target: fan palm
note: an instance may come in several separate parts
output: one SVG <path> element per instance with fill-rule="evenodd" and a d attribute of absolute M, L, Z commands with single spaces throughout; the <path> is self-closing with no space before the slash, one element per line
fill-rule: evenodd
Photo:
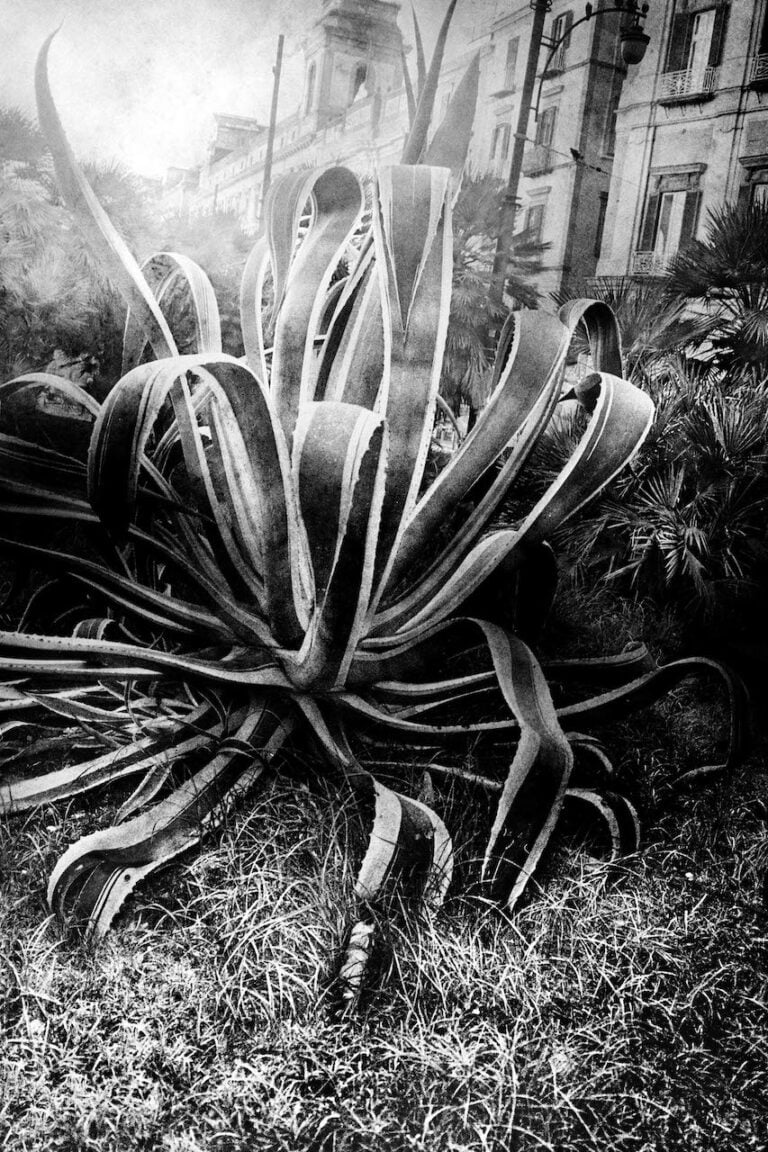
<path fill-rule="evenodd" d="M 764 378 L 768 362 L 768 204 L 755 203 L 723 206 L 709 211 L 706 238 L 690 242 L 669 265 L 669 289 L 690 301 L 697 301 L 705 309 L 712 328 L 712 342 L 719 365 L 732 373 L 742 371 L 755 380 Z"/>

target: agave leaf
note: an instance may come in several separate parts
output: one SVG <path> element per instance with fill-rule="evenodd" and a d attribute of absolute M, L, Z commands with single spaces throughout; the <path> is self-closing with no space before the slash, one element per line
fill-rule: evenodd
<path fill-rule="evenodd" d="M 586 787 L 592 789 L 601 788 L 614 777 L 614 768 L 601 743 L 593 737 L 580 733 L 567 732 L 567 737 L 574 751 L 575 763 L 571 779 L 571 788 Z"/>
<path fill-rule="evenodd" d="M 411 12 L 414 32 L 414 36 L 416 55 L 417 79 L 417 94 L 420 97 L 424 89 L 427 70 L 422 36 L 415 8 L 411 3 Z"/>
<path fill-rule="evenodd" d="M 36 777 L 4 781 L 0 786 L 0 811 L 6 814 L 17 813 L 78 795 L 132 775 L 152 770 L 158 762 L 166 763 L 204 746 L 221 733 L 221 726 L 214 726 L 209 733 L 197 734 L 180 739 L 178 733 L 170 733 L 166 737 L 148 736 L 119 749 L 113 749 L 86 763 L 80 763 Z"/>
<path fill-rule="evenodd" d="M 593 821 L 597 819 L 607 833 L 611 860 L 638 851 L 640 844 L 640 825 L 636 811 L 628 799 L 614 792 L 598 792 L 589 789 L 569 788 L 565 797 L 565 808 L 588 808 Z"/>
<path fill-rule="evenodd" d="M 13 379 L 0 384 L 0 404 L 17 394 L 28 389 L 44 387 L 58 393 L 64 398 L 78 404 L 92 415 L 97 416 L 99 411 L 99 404 L 81 385 L 62 377 L 50 373 L 36 372 L 22 375 Z"/>
<path fill-rule="evenodd" d="M 461 176 L 466 163 L 476 107 L 480 69 L 479 65 L 480 57 L 479 51 L 473 58 L 450 101 L 445 115 L 425 153 L 423 164 L 450 168 L 454 180 L 454 195 L 458 194 Z"/>
<path fill-rule="evenodd" d="M 136 581 L 120 575 L 106 567 L 73 555 L 33 546 L 13 539 L 0 537 L 0 544 L 11 552 L 28 558 L 44 567 L 49 566 L 66 573 L 90 588 L 96 590 L 113 604 L 173 632 L 210 634 L 226 639 L 231 639 L 231 631 L 222 625 L 219 618 L 193 604 L 154 591 L 141 585 Z M 78 626 L 75 636 L 87 636 L 90 634 Z M 104 639 L 103 635 L 93 633 L 89 638 Z M 114 619 L 98 623 L 115 625 Z"/>
<path fill-rule="evenodd" d="M 273 301 L 270 319 L 267 326 L 271 329 L 282 306 L 290 267 L 293 257 L 300 224 L 311 190 L 312 172 L 302 171 L 279 174 L 270 184 L 265 204 L 266 235 L 270 257 L 273 286 Z"/>
<path fill-rule="evenodd" d="M 289 733 L 290 724 L 283 725 L 264 701 L 259 707 L 255 704 L 235 732 L 235 746 L 222 745 L 221 751 L 188 782 L 146 813 L 135 816 L 119 826 L 84 837 L 64 853 L 51 876 L 48 889 L 48 903 L 59 918 L 84 922 L 86 939 L 103 937 L 127 897 L 138 882 L 201 840 L 206 829 L 221 821 L 231 803 L 252 787 Z M 255 739 L 264 741 L 256 758 Z"/>
<path fill-rule="evenodd" d="M 572 680 L 580 684 L 588 684 L 597 683 L 605 686 L 609 683 L 617 687 L 636 679 L 639 675 L 657 670 L 658 664 L 645 644 L 636 642 L 618 654 L 607 657 L 545 661 L 542 666 L 549 678 L 561 683 Z"/>
<path fill-rule="evenodd" d="M 221 469 L 221 502 L 204 448 L 190 394 L 183 381 L 173 396 L 185 461 L 195 489 L 197 503 L 212 515 L 217 529 L 217 556 L 226 555 L 256 596 L 259 588 L 249 576 L 260 564 L 265 601 L 264 610 L 272 622 L 276 639 L 291 642 L 300 638 L 307 613 L 307 578 L 300 559 L 307 554 L 291 484 L 288 453 L 270 396 L 250 369 L 223 354 L 217 357 L 186 357 L 140 366 L 127 375 L 105 401 L 94 431 L 89 462 L 89 489 L 93 506 L 108 527 L 124 531 L 134 514 L 140 463 L 150 434 L 165 399 L 189 371 L 204 380 L 227 428 L 227 458 Z M 239 540 L 252 542 L 252 553 L 241 560 L 230 527 L 230 517 L 239 515 Z M 212 447 L 221 454 L 223 440 L 215 439 Z"/>
<path fill-rule="evenodd" d="M 439 30 L 431 62 L 423 84 L 419 83 L 419 98 L 415 119 L 404 148 L 401 164 L 408 165 L 419 164 L 424 151 L 433 109 L 448 31 L 457 0 L 450 0 Z M 416 31 L 417 51 L 421 36 Z M 414 23 L 416 30 L 418 26 L 414 18 Z"/>
<path fill-rule="evenodd" d="M 44 42 L 38 56 L 35 81 L 39 124 L 53 157 L 59 187 L 66 203 L 75 216 L 79 225 L 109 278 L 119 290 L 145 332 L 157 357 L 174 355 L 177 351 L 171 332 L 132 254 L 102 208 L 76 162 L 52 98 L 47 71 L 48 54 L 55 32 Z"/>
<path fill-rule="evenodd" d="M 406 55 L 405 46 L 401 43 L 400 55 L 401 63 L 401 71 L 406 97 L 409 129 L 412 130 L 414 123 L 416 111 L 416 100 L 408 67 Z"/>
<path fill-rule="evenodd" d="M 515 436 L 514 446 L 499 476 L 464 528 L 459 530 L 435 566 L 430 587 L 440 587 L 459 558 L 479 536 L 535 445 L 538 434 L 550 418 L 558 398 L 570 334 L 556 318 L 539 311 L 524 311 L 516 314 L 514 340 L 504 356 L 505 363 L 482 417 L 414 509 L 400 543 L 390 579 L 390 585 L 410 566 L 477 480 L 490 467 Z M 396 627 L 403 610 L 392 609 L 381 613 L 376 625 L 382 630 Z M 413 602 L 409 599 L 402 608 L 411 611 Z"/>
<path fill-rule="evenodd" d="M 748 728 L 749 700 L 743 681 L 723 663 L 704 657 L 689 657 L 671 662 L 645 674 L 614 690 L 559 710 L 560 717 L 565 720 L 576 720 L 581 724 L 594 725 L 621 718 L 641 706 L 660 699 L 688 677 L 699 675 L 714 675 L 725 689 L 730 720 L 728 746 L 724 759 L 700 766 L 681 775 L 676 783 L 681 784 L 729 772 L 743 757 L 749 735 Z"/>
<path fill-rule="evenodd" d="M 82 463 L 55 451 L 6 434 L 0 434 L 0 489 L 12 493 L 24 494 L 52 502 L 63 501 L 67 506 L 72 499 L 83 501 L 83 511 L 90 511 L 84 502 L 86 494 L 85 471 Z"/>
<path fill-rule="evenodd" d="M 561 320 L 571 333 L 580 322 L 586 328 L 594 370 L 620 376 L 623 372 L 621 334 L 616 317 L 611 308 L 602 301 L 586 298 L 580 298 L 569 302 L 561 307 L 558 314 Z"/>
<path fill-rule="evenodd" d="M 291 679 L 305 688 L 318 683 L 326 687 L 343 686 L 367 616 L 372 585 L 387 461 L 386 428 L 381 418 L 359 407 L 327 402 L 303 405 L 294 442 L 295 483 L 307 532 L 314 578 L 316 606 L 302 647 L 290 672 Z"/>
<path fill-rule="evenodd" d="M 429 446 L 448 322 L 452 265 L 449 181 L 448 170 L 399 166 L 383 171 L 379 184 L 379 198 L 374 209 L 374 231 L 383 307 L 386 356 L 385 371 L 376 410 L 385 411 L 392 441 L 377 565 L 380 574 L 377 597 L 381 595 L 404 522 L 415 502 Z"/>
<path fill-rule="evenodd" d="M 115 817 L 115 824 L 121 824 L 148 806 L 159 794 L 171 776 L 173 769 L 173 759 L 167 756 L 159 758 L 159 762 L 150 768 L 126 801 L 120 807 Z"/>
<path fill-rule="evenodd" d="M 358 897 L 368 903 L 380 897 L 385 885 L 396 877 L 401 884 L 405 880 L 416 884 L 422 898 L 438 907 L 442 903 L 451 881 L 453 860 L 451 839 L 442 821 L 427 805 L 403 796 L 374 781 L 375 813 L 366 851 L 357 877 L 355 890 Z"/>
<path fill-rule="evenodd" d="M 196 262 L 184 255 L 171 252 L 159 252 L 141 262 L 140 269 L 161 309 L 166 298 L 172 290 L 181 291 L 190 306 L 195 326 L 195 347 L 189 350 L 197 354 L 213 354 L 222 352 L 220 317 L 214 290 L 206 273 Z M 121 375 L 124 375 L 139 363 L 148 343 L 142 316 L 135 316 L 129 307 L 125 327 Z"/>
<path fill-rule="evenodd" d="M 311 225 L 291 265 L 275 330 L 271 375 L 271 387 L 279 417 L 287 440 L 290 445 L 299 405 L 314 398 L 316 371 L 315 339 L 320 333 L 326 294 L 333 274 L 362 214 L 363 196 L 359 180 L 347 168 L 335 167 L 315 173 L 305 180 L 304 192 L 312 197 L 314 209 Z"/>
<path fill-rule="evenodd" d="M 132 519 L 135 507 L 142 457 L 156 420 L 172 387 L 195 358 L 191 357 L 182 360 L 174 359 L 139 366 L 130 371 L 110 393 L 102 406 L 93 432 L 88 463 L 88 493 L 91 504 L 108 528 L 123 532 Z"/>
<path fill-rule="evenodd" d="M 486 638 L 501 691 L 508 706 L 520 725 L 520 740 L 499 801 L 484 859 L 483 875 L 510 909 L 515 905 L 537 865 L 558 820 L 573 764 L 573 752 L 560 726 L 544 675 L 531 651 L 519 639 L 510 637 L 497 627 L 478 622 Z"/>
<path fill-rule="evenodd" d="M 355 404 L 374 409 L 381 390 L 385 361 L 385 343 L 381 296 L 377 270 L 373 266 L 373 248 L 369 245 L 362 254 L 341 295 L 318 364 L 316 398 Z"/>
<path fill-rule="evenodd" d="M 264 596 L 264 611 L 277 640 L 289 644 L 298 642 L 307 624 L 311 591 L 306 538 L 300 522 L 287 449 L 269 393 L 245 366 L 224 359 L 200 365 L 202 375 L 209 387 L 226 435 L 214 436 L 213 448 L 220 453 L 222 489 L 227 515 L 236 520 L 240 541 L 250 549 L 244 558 L 252 571 L 259 566 Z M 215 498 L 206 482 L 211 509 L 218 516 Z M 185 457 L 192 463 L 195 457 L 184 441 Z M 199 438 L 196 443 L 197 458 L 202 465 Z"/>
<path fill-rule="evenodd" d="M 246 364 L 266 384 L 269 379 L 269 369 L 267 361 L 263 317 L 264 310 L 263 301 L 266 278 L 272 266 L 269 239 L 265 236 L 261 236 L 252 249 L 245 264 L 240 291 L 240 316 Z"/>
<path fill-rule="evenodd" d="M 105 639 L 108 631 L 119 631 L 120 627 L 117 621 L 111 617 L 92 617 L 79 621 L 73 630 L 73 635 L 96 639 Z"/>
<path fill-rule="evenodd" d="M 452 877 L 453 861 L 452 840 L 441 819 L 427 806 L 385 787 L 360 765 L 350 746 L 345 727 L 339 714 L 327 716 L 311 695 L 299 695 L 295 701 L 330 760 L 338 770 L 365 811 L 374 810 L 367 846 L 356 880 L 356 895 L 369 903 L 380 898 L 391 879 L 402 879 L 424 899 L 436 906 L 443 901 Z"/>
<path fill-rule="evenodd" d="M 273 687 L 290 689 L 290 681 L 268 656 L 255 650 L 246 653 L 244 661 L 222 658 L 221 654 L 208 658 L 163 651 L 119 642 L 71 637 L 38 636 L 0 631 L 0 648 L 18 655 L 0 657 L 0 668 L 12 675 L 33 672 L 87 679 L 113 679 L 150 678 L 164 672 L 255 687 Z"/>
<path fill-rule="evenodd" d="M 434 574 L 399 604 L 397 613 L 390 613 L 388 623 L 391 630 L 402 619 L 398 634 L 400 638 L 417 637 L 428 626 L 454 612 L 507 555 L 524 543 L 540 543 L 598 494 L 631 459 L 650 429 L 654 407 L 649 398 L 631 385 L 615 377 L 604 373 L 595 375 L 601 386 L 591 420 L 572 458 L 518 529 L 494 532 L 478 544 L 437 590 Z"/>
<path fill-rule="evenodd" d="M 340 967 L 338 979 L 345 1008 L 348 1010 L 354 1007 L 360 995 L 363 980 L 370 956 L 373 942 L 374 924 L 366 920 L 358 920 L 352 926 L 349 932 L 343 961 Z"/>

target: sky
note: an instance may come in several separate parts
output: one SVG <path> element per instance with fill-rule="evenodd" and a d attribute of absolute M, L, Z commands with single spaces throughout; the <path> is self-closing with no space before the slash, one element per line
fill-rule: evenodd
<path fill-rule="evenodd" d="M 225 112 L 268 120 L 278 34 L 283 32 L 286 38 L 279 116 L 288 115 L 297 108 L 301 94 L 303 63 L 301 40 L 321 11 L 321 0 L 0 0 L 3 46 L 0 50 L 0 106 L 17 106 L 34 116 L 34 63 L 42 40 L 61 24 L 49 55 L 49 76 L 54 97 L 71 144 L 82 159 L 116 159 L 139 174 L 160 178 L 170 166 L 188 167 L 203 160 L 213 129 L 213 113 Z M 429 47 L 447 0 L 415 0 L 426 42 Z M 400 25 L 409 37 L 410 7 L 406 1 L 400 16 Z M 466 17 L 476 0 L 458 0 Z M 459 12 L 452 38 L 460 36 L 461 20 Z"/>

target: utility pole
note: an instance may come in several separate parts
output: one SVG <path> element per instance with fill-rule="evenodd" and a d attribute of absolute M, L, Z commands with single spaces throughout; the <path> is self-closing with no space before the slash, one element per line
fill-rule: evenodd
<path fill-rule="evenodd" d="M 507 184 L 500 212 L 499 227 L 492 271 L 489 297 L 492 304 L 501 305 L 509 255 L 513 238 L 519 186 L 531 107 L 546 14 L 551 10 L 552 0 L 529 0 L 534 13 L 525 73 L 520 99 L 519 109 Z"/>
<path fill-rule="evenodd" d="M 534 16 L 507 185 L 500 212 L 498 233 L 489 294 L 490 303 L 497 305 L 502 303 L 508 260 L 513 238 L 518 193 L 532 100 L 543 36 L 544 20 L 552 5 L 552 0 L 529 0 Z M 627 19 L 619 33 L 623 61 L 628 66 L 640 64 L 643 59 L 650 38 L 642 28 L 649 9 L 648 3 L 640 0 L 614 0 L 614 4 L 596 10 L 589 1 L 585 6 L 585 15 L 568 26 L 558 40 L 547 42 L 549 57 L 545 62 L 534 111 L 537 120 L 541 101 L 542 87 L 554 54 L 580 24 L 614 13 L 620 13 Z"/>
<path fill-rule="evenodd" d="M 273 87 L 263 179 L 261 209 L 260 216 L 263 216 L 265 201 L 271 180 L 275 133 L 276 129 L 278 100 L 282 63 L 284 36 L 281 32 L 278 39 L 276 59 L 273 71 Z"/>

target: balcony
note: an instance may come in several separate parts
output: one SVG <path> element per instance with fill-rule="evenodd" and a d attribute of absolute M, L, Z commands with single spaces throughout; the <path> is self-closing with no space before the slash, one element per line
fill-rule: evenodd
<path fill-rule="evenodd" d="M 666 273 L 668 265 L 668 259 L 652 251 L 633 251 L 632 256 L 631 274 L 638 276 L 660 276 Z"/>
<path fill-rule="evenodd" d="M 545 79 L 560 73 L 565 69 L 566 59 L 566 44 L 562 44 L 557 50 L 551 60 L 548 64 L 542 78 Z"/>
<path fill-rule="evenodd" d="M 751 58 L 747 77 L 747 83 L 749 87 L 759 91 L 768 90 L 768 53 L 763 53 L 755 55 Z"/>
<path fill-rule="evenodd" d="M 715 67 L 708 67 L 704 69 L 686 69 L 662 74 L 660 78 L 660 92 L 659 99 L 661 103 L 679 103 L 709 100 L 714 97 L 717 88 L 719 68 Z"/>
<path fill-rule="evenodd" d="M 524 176 L 531 177 L 551 171 L 554 165 L 553 152 L 549 145 L 537 144 L 528 148 L 524 155 L 522 170 Z"/>

